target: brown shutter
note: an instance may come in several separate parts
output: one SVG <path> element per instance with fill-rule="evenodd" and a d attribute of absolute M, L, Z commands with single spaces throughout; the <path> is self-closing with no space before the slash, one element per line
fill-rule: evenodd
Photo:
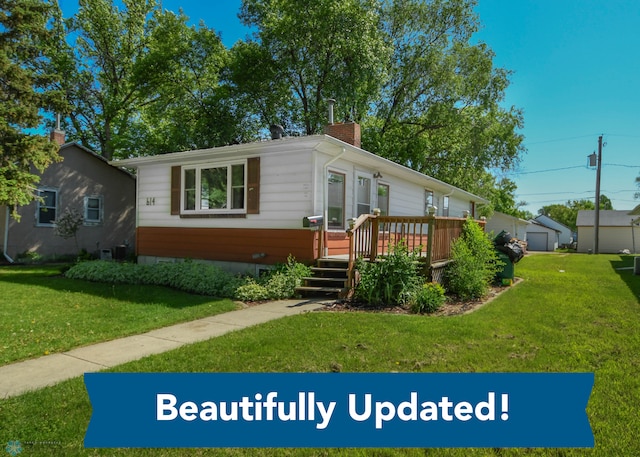
<path fill-rule="evenodd" d="M 254 158 L 249 158 L 247 164 L 247 185 L 248 189 L 247 196 L 247 214 L 259 214 L 260 204 L 260 160 L 259 156 Z"/>
<path fill-rule="evenodd" d="M 180 205 L 181 183 L 181 166 L 172 166 L 171 169 L 171 200 L 170 205 L 171 211 L 171 215 L 180 215 Z"/>

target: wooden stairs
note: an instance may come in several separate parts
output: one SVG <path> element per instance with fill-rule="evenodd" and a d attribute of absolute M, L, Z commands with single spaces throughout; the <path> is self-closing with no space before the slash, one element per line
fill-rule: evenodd
<path fill-rule="evenodd" d="M 342 298 L 346 296 L 349 290 L 348 285 L 348 261 L 346 260 L 331 258 L 322 258 L 317 260 L 316 266 L 311 268 L 313 275 L 309 277 L 302 278 L 304 282 L 302 286 L 296 288 L 296 292 L 301 295 L 307 297 Z"/>

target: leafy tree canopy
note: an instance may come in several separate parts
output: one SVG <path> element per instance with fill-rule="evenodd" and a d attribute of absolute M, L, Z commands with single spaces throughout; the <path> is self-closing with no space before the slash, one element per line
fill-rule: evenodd
<path fill-rule="evenodd" d="M 52 48 L 52 35 L 47 25 L 52 16 L 52 7 L 48 2 L 36 0 L 0 0 L 0 205 L 18 206 L 27 204 L 35 198 L 34 187 L 40 179 L 34 171 L 41 172 L 50 164 L 58 160 L 58 145 L 39 135 L 32 133 L 43 126 L 42 110 L 62 112 L 65 108 L 63 96 L 52 88 L 58 76 L 50 70 L 48 55 Z"/>
<path fill-rule="evenodd" d="M 583 210 L 595 210 L 595 205 L 593 201 L 583 199 L 581 200 L 570 200 L 565 203 L 567 204 L 555 204 L 542 207 L 538 212 L 539 215 L 545 215 L 568 227 L 573 231 L 577 231 L 576 223 L 578 211 Z M 613 210 L 612 201 L 605 195 L 600 195 L 600 209 L 605 210 Z"/>

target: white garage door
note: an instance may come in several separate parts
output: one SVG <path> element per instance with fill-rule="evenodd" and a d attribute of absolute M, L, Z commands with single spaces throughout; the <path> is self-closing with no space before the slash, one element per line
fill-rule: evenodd
<path fill-rule="evenodd" d="M 548 233 L 531 232 L 527 232 L 527 249 L 533 251 L 548 251 Z"/>

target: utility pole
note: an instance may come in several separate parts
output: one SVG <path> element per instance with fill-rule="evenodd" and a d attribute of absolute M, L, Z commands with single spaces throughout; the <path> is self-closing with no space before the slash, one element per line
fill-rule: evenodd
<path fill-rule="evenodd" d="M 598 141 L 598 150 L 597 167 L 596 184 L 595 207 L 595 213 L 594 230 L 595 234 L 594 247 L 594 253 L 597 254 L 599 253 L 599 230 L 600 196 L 600 187 L 601 169 L 602 159 L 603 137 L 604 136 L 600 135 Z"/>

